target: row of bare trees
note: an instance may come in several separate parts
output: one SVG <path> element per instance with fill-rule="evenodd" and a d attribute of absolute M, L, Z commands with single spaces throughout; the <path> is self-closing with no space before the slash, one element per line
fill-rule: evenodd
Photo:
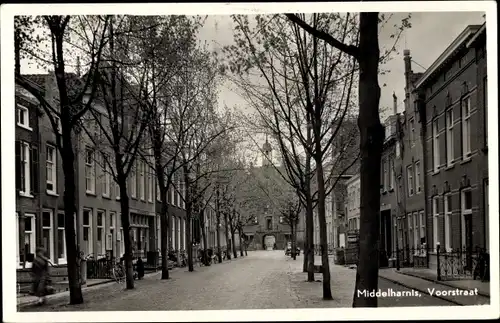
<path fill-rule="evenodd" d="M 186 206 L 186 234 L 189 270 L 194 271 L 191 229 L 192 218 L 197 217 L 203 224 L 203 214 L 216 190 L 215 174 L 224 172 L 219 163 L 218 147 L 228 146 L 227 140 L 231 140 L 231 116 L 217 109 L 217 90 L 221 77 L 212 53 L 197 40 L 197 32 L 204 22 L 203 17 L 169 16 L 67 16 L 15 17 L 16 58 L 15 71 L 16 83 L 36 97 L 52 125 L 55 134 L 64 172 L 65 230 L 71 305 L 83 302 L 78 269 L 78 249 L 74 221 L 77 212 L 75 194 L 75 161 L 79 153 L 76 148 L 80 140 L 92 148 L 95 161 L 118 185 L 120 194 L 121 221 L 124 233 L 126 276 L 127 289 L 134 288 L 130 226 L 129 178 L 138 172 L 137 166 L 140 161 L 155 178 L 160 199 L 162 279 L 168 279 L 168 245 L 170 228 L 172 221 L 169 210 L 168 192 L 175 189 L 180 194 Z M 47 92 L 20 71 L 21 59 L 30 59 L 46 69 L 53 70 L 57 86 L 56 95 L 48 97 Z M 33 37 L 33 31 L 37 28 L 43 31 L 40 37 Z M 59 132 L 57 118 L 62 126 Z M 45 53 L 41 48 L 50 48 Z"/>
<path fill-rule="evenodd" d="M 248 16 L 236 15 L 232 16 L 234 24 L 234 45 L 224 48 L 227 74 L 255 112 L 243 116 L 250 133 L 266 132 L 270 134 L 279 154 L 281 166 L 273 166 L 296 194 L 305 211 L 306 232 L 305 243 L 304 271 L 308 273 L 308 281 L 314 281 L 313 226 L 313 210 L 316 209 L 319 220 L 323 283 L 323 299 L 328 300 L 333 298 L 331 289 L 325 207 L 326 198 L 336 187 L 343 175 L 356 171 L 359 158 L 361 166 L 361 220 L 359 260 L 356 278 L 356 289 L 376 290 L 378 281 L 379 197 L 380 163 L 383 139 L 383 129 L 380 123 L 379 112 L 380 88 L 378 82 L 378 75 L 383 65 L 395 50 L 395 44 L 380 55 L 378 33 L 391 18 L 378 13 L 343 14 L 325 13 L 315 14 L 256 15 L 251 20 Z M 353 306 L 377 306 L 377 298 L 354 294 Z M 403 30 L 411 26 L 406 16 L 390 37 L 397 41 Z M 270 160 L 271 165 L 276 165 L 276 160 Z"/>

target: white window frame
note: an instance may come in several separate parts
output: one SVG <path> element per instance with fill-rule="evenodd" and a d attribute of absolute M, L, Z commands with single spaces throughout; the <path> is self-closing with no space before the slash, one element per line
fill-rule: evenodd
<path fill-rule="evenodd" d="M 182 237 L 183 245 L 182 244 L 184 250 L 186 250 L 186 222 L 184 218 L 181 219 L 182 225 L 182 229 L 183 227 L 182 231 L 183 233 Z"/>
<path fill-rule="evenodd" d="M 89 194 L 95 194 L 96 179 L 95 178 L 95 151 L 92 149 L 87 147 L 85 151 L 85 169 L 86 189 L 86 193 Z"/>
<path fill-rule="evenodd" d="M 23 244 L 23 254 L 24 252 L 24 248 L 26 240 L 26 233 L 30 233 L 30 250 L 27 252 L 34 254 L 36 253 L 36 225 L 35 214 L 29 213 L 25 213 L 24 217 L 25 217 L 24 221 L 26 221 L 26 218 L 30 218 L 31 226 L 31 230 L 27 231 L 25 226 L 25 228 L 23 234 L 23 240 L 22 238 Z M 26 253 L 24 256 L 26 261 Z"/>
<path fill-rule="evenodd" d="M 30 126 L 30 116 L 29 109 L 23 105 L 17 104 L 16 117 L 16 122 L 17 126 L 18 126 L 29 131 L 33 131 L 33 130 Z M 24 119 L 25 123 L 20 122 L 22 113 L 24 113 Z"/>
<path fill-rule="evenodd" d="M 181 223 L 180 225 L 181 220 L 180 217 L 177 217 L 176 220 L 177 226 L 176 224 L 177 232 L 177 249 L 179 250 L 181 247 L 181 243 L 180 245 L 181 240 L 180 238 L 181 232 L 180 227 Z"/>
<path fill-rule="evenodd" d="M 414 194 L 414 190 L 413 165 L 408 165 L 406 170 L 407 172 L 407 178 L 408 192 L 408 196 L 413 196 Z"/>
<path fill-rule="evenodd" d="M 419 212 L 420 230 L 420 239 L 424 238 L 424 240 L 427 245 L 426 230 L 426 223 L 424 210 Z M 419 242 L 420 244 L 420 241 Z"/>
<path fill-rule="evenodd" d="M 465 219 L 466 216 L 472 215 L 472 204 L 470 209 L 466 209 L 465 206 L 466 201 L 465 200 L 465 194 L 470 192 L 471 196 L 471 200 L 472 198 L 472 190 L 469 188 L 462 190 L 460 194 L 461 194 L 461 248 L 465 247 L 466 246 Z"/>
<path fill-rule="evenodd" d="M 148 194 L 148 201 L 152 203 L 153 201 L 154 192 L 153 191 L 154 189 L 153 174 L 151 169 L 150 168 L 147 175 L 148 187 L 148 191 L 147 196 Z"/>
<path fill-rule="evenodd" d="M 157 201 L 161 201 L 161 199 L 160 188 L 158 183 L 156 180 L 156 197 Z"/>
<path fill-rule="evenodd" d="M 395 179 L 394 163 L 394 159 L 392 156 L 389 160 L 389 180 L 389 187 L 390 189 L 394 189 Z"/>
<path fill-rule="evenodd" d="M 446 110 L 445 114 L 446 122 L 446 147 L 447 165 L 449 168 L 452 164 L 453 166 L 454 158 L 454 122 L 453 109 L 451 108 L 447 110 Z"/>
<path fill-rule="evenodd" d="M 437 244 L 439 243 L 438 239 L 439 239 L 438 233 L 439 217 L 439 198 L 440 197 L 436 196 L 432 198 L 432 206 L 433 226 L 433 247 L 436 252 L 437 249 Z"/>
<path fill-rule="evenodd" d="M 115 228 L 117 223 L 115 222 L 117 221 L 116 216 L 116 212 L 112 211 L 110 211 L 109 214 L 109 224 L 107 230 L 108 234 L 112 235 L 111 236 L 111 246 L 109 246 L 111 249 L 113 254 L 111 255 L 115 256 L 116 248 L 115 249 L 116 244 L 116 240 L 115 239 L 116 233 Z"/>
<path fill-rule="evenodd" d="M 412 213 L 408 213 L 407 215 L 408 231 L 408 237 L 412 237 L 413 235 L 413 222 Z M 415 248 L 415 246 L 413 246 L 413 239 L 409 239 L 409 241 L 412 245 L 413 248 Z"/>
<path fill-rule="evenodd" d="M 19 193 L 20 196 L 29 197 L 34 197 L 31 193 L 31 166 L 32 166 L 31 162 L 32 160 L 31 155 L 31 151 L 29 143 L 22 141 L 20 144 L 20 150 L 21 155 L 20 158 L 21 162 L 21 166 L 24 170 L 24 183 L 22 183 L 24 190 L 20 190 Z"/>
<path fill-rule="evenodd" d="M 53 195 L 57 194 L 57 157 L 56 148 L 52 145 L 47 144 L 46 147 L 46 192 Z M 49 181 L 49 173 L 51 178 Z M 51 185 L 51 188 L 48 187 Z"/>
<path fill-rule="evenodd" d="M 45 245 L 45 241 L 43 241 L 43 245 L 47 251 L 51 252 L 50 253 L 48 258 L 52 261 L 53 263 L 55 258 L 54 249 L 54 211 L 50 209 L 43 209 L 42 212 L 42 240 L 44 236 L 44 232 L 48 230 L 49 236 L 49 240 L 48 242 L 49 246 Z M 50 222 L 49 226 L 45 226 L 43 222 L 44 218 L 44 213 L 49 215 L 49 218 Z"/>
<path fill-rule="evenodd" d="M 115 180 L 114 184 L 115 183 L 114 185 L 115 189 L 115 198 L 116 200 L 120 200 L 120 189 L 119 185 Z"/>
<path fill-rule="evenodd" d="M 125 254 L 124 232 L 122 225 L 120 228 L 120 245 L 119 243 L 120 251 L 120 257 Z"/>
<path fill-rule="evenodd" d="M 139 164 L 139 187 L 140 199 L 143 201 L 145 201 L 145 180 L 146 180 L 144 172 L 145 168 L 144 166 L 144 162 L 140 161 Z"/>
<path fill-rule="evenodd" d="M 445 194 L 447 195 L 444 195 L 444 240 L 445 238 L 444 245 L 444 250 L 448 252 L 452 251 L 451 240 L 451 229 L 452 231 L 451 224 L 452 212 L 453 212 L 452 208 L 451 208 L 449 199 L 451 199 L 453 195 L 449 194 Z"/>
<path fill-rule="evenodd" d="M 471 154 L 471 124 L 470 120 L 471 116 L 471 98 L 472 97 L 468 96 L 462 100 L 461 108 L 462 110 L 462 155 L 463 159 L 469 159 Z M 468 107 L 468 112 L 467 110 Z"/>
<path fill-rule="evenodd" d="M 96 215 L 96 242 L 98 242 L 99 232 L 100 230 L 101 232 L 101 249 L 96 251 L 98 252 L 97 256 L 98 258 L 102 258 L 106 256 L 106 212 L 103 210 L 97 210 Z M 99 225 L 99 215 L 101 215 L 101 219 L 102 219 L 101 225 Z M 96 247 L 99 248 L 99 246 Z"/>
<path fill-rule="evenodd" d="M 418 217 L 419 216 L 417 212 L 414 212 L 412 216 L 413 216 L 413 228 L 414 228 L 413 232 L 413 236 L 415 252 L 418 252 L 418 250 L 417 250 L 420 244 L 419 241 L 419 236 L 420 232 L 419 228 Z"/>
<path fill-rule="evenodd" d="M 439 129 L 438 118 L 436 118 L 432 120 L 432 126 L 433 146 L 433 162 L 434 172 L 438 172 L 439 171 L 440 161 L 440 156 L 439 135 Z"/>
<path fill-rule="evenodd" d="M 105 158 L 106 157 L 102 156 L 102 164 L 103 162 L 102 169 L 102 173 L 103 178 L 102 187 L 102 196 L 110 198 L 111 194 L 111 178 L 110 173 L 108 170 L 108 163 Z"/>
<path fill-rule="evenodd" d="M 85 238 L 84 229 L 88 228 L 89 233 L 88 234 L 88 247 L 87 254 L 84 255 L 85 257 L 89 255 L 93 255 L 94 252 L 93 247 L 93 210 L 88 208 L 84 208 L 82 214 L 82 242 L 85 246 L 86 241 L 85 243 L 84 236 Z M 85 215 L 84 215 L 87 210 L 89 213 L 89 223 L 87 224 L 86 225 L 84 221 Z"/>
<path fill-rule="evenodd" d="M 134 164 L 132 168 L 130 178 L 131 176 L 131 182 L 130 186 L 131 190 L 131 196 L 132 198 L 136 198 L 137 194 L 137 174 L 136 170 L 137 162 L 134 162 Z"/>
<path fill-rule="evenodd" d="M 175 248 L 175 228 L 176 216 L 172 217 L 170 232 L 171 236 L 170 238 L 171 244 L 171 246 L 174 250 Z"/>
<path fill-rule="evenodd" d="M 415 164 L 415 176 L 414 180 L 415 184 L 415 190 L 416 194 L 422 193 L 421 192 L 422 188 L 420 184 L 421 171 L 420 168 L 420 161 L 416 161 Z"/>
<path fill-rule="evenodd" d="M 61 225 L 60 227 L 59 219 L 59 215 L 63 214 L 64 221 L 66 220 L 64 211 L 58 211 L 57 231 L 57 235 L 56 239 L 58 243 L 59 235 L 62 230 L 62 236 L 63 240 L 62 242 L 64 250 L 62 258 L 59 258 L 59 254 L 60 250 L 58 250 L 57 258 L 58 260 L 58 264 L 65 264 L 68 262 L 67 261 L 66 240 L 64 222 L 62 227 Z M 75 233 L 76 235 L 76 230 Z"/>
<path fill-rule="evenodd" d="M 20 259 L 20 230 L 19 223 L 20 219 L 19 214 L 18 212 L 15 213 L 16 225 L 16 267 L 17 269 L 22 268 L 22 265 Z"/>

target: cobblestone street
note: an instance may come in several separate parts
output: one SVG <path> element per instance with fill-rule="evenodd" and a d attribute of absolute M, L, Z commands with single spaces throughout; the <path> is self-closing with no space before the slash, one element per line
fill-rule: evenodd
<path fill-rule="evenodd" d="M 195 272 L 189 272 L 184 268 L 178 268 L 171 272 L 171 279 L 164 281 L 160 280 L 160 273 L 151 275 L 140 281 L 136 281 L 136 289 L 129 291 L 123 290 L 124 286 L 112 283 L 96 288 L 90 288 L 84 292 L 85 304 L 73 306 L 66 305 L 67 297 L 49 301 L 47 305 L 40 307 L 26 307 L 20 311 L 97 311 L 198 310 L 304 308 L 351 307 L 354 287 L 355 270 L 339 266 L 331 266 L 333 301 L 322 301 L 321 282 L 307 283 L 305 274 L 301 272 L 302 255 L 295 262 L 289 257 L 285 257 L 282 251 L 255 251 L 242 258 L 206 267 L 195 267 Z M 444 306 L 453 304 L 429 295 L 419 297 L 404 297 L 379 299 L 379 307 L 427 305 Z M 381 289 L 392 289 L 396 291 L 408 291 L 410 290 L 381 278 L 379 285 Z M 316 279 L 321 281 L 321 275 L 317 274 Z"/>

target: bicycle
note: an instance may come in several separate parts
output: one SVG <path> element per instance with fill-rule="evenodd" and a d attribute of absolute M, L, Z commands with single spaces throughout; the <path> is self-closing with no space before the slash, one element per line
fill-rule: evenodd
<path fill-rule="evenodd" d="M 112 270 L 112 276 L 115 281 L 120 284 L 124 281 L 126 276 L 125 273 L 125 269 L 121 263 L 117 262 L 113 267 Z"/>

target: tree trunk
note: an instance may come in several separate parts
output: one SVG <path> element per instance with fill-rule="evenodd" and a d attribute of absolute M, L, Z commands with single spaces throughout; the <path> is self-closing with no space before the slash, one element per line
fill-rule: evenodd
<path fill-rule="evenodd" d="M 219 194 L 219 188 L 217 185 L 216 192 L 216 227 L 217 247 L 217 254 L 219 263 L 222 263 L 222 254 L 220 238 L 220 225 L 221 225 L 220 221 Z"/>
<path fill-rule="evenodd" d="M 314 257 L 315 259 L 314 252 L 314 235 L 313 210 L 312 199 L 310 193 L 306 198 L 306 229 L 308 234 L 307 239 L 308 248 L 306 252 L 307 260 L 307 271 L 308 275 L 307 282 L 314 282 Z"/>
<path fill-rule="evenodd" d="M 307 213 L 306 211 L 304 218 L 305 224 L 306 224 L 304 241 L 303 252 L 304 257 L 303 258 L 303 271 L 304 273 L 308 272 L 308 265 L 309 257 L 308 259 L 309 241 L 309 234 L 307 217 Z"/>
<path fill-rule="evenodd" d="M 228 216 L 227 212 L 224 212 L 224 219 L 226 244 L 226 256 L 228 260 L 231 260 L 231 245 L 229 237 L 229 233 Z"/>
<path fill-rule="evenodd" d="M 189 210 L 186 219 L 186 232 L 187 248 L 188 264 L 188 268 L 189 272 L 194 272 L 193 257 L 192 234 L 192 221 L 190 212 Z"/>
<path fill-rule="evenodd" d="M 235 243 L 235 239 L 234 235 L 235 233 L 235 229 L 234 229 L 232 221 L 230 221 L 230 225 L 231 239 L 232 244 L 231 248 L 233 253 L 233 256 L 236 260 L 237 256 L 237 251 Z"/>
<path fill-rule="evenodd" d="M 79 257 L 76 246 L 75 217 L 77 213 L 75 192 L 76 194 L 75 181 L 75 168 L 74 166 L 75 158 L 72 144 L 71 131 L 63 132 L 63 153 L 61 154 L 64 174 L 64 194 L 63 198 L 65 207 L 65 234 L 67 257 L 67 268 L 70 297 L 70 304 L 74 305 L 83 303 L 83 296 L 79 279 L 80 276 L 77 257 Z"/>
<path fill-rule="evenodd" d="M 205 229 L 205 224 L 204 211 L 200 211 L 202 212 L 199 212 L 200 224 L 202 234 L 203 248 L 203 257 L 202 257 L 205 266 L 209 266 L 210 264 L 208 259 L 207 244 L 207 239 Z"/>
<path fill-rule="evenodd" d="M 322 263 L 323 285 L 323 300 L 333 300 L 331 289 L 331 281 L 328 254 L 328 245 L 326 221 L 325 198 L 326 200 L 325 190 L 325 186 L 323 172 L 322 158 L 320 157 L 317 163 L 318 195 L 318 215 L 320 234 L 320 246 Z M 317 139 L 316 144 L 316 151 L 321 151 L 321 141 Z"/>
<path fill-rule="evenodd" d="M 239 235 L 240 249 L 240 256 L 243 257 L 244 255 L 243 239 L 242 236 L 243 233 L 241 228 L 238 228 Z"/>
<path fill-rule="evenodd" d="M 379 115 L 380 88 L 378 82 L 378 68 L 380 54 L 378 40 L 378 13 L 370 12 L 360 13 L 359 64 L 359 111 L 358 124 L 360 131 L 361 169 L 360 173 L 361 179 L 360 235 L 359 254 L 353 303 L 353 307 L 377 307 L 377 298 L 373 297 L 358 295 L 357 290 L 376 291 L 378 288 L 378 270 L 379 254 L 378 245 L 379 241 L 380 189 L 380 170 L 382 146 L 384 137 L 383 127 L 380 122 Z"/>
<path fill-rule="evenodd" d="M 293 221 L 290 225 L 291 233 L 291 255 L 293 260 L 296 260 L 296 255 L 297 257 L 296 250 L 296 243 L 294 237 L 294 226 Z"/>
<path fill-rule="evenodd" d="M 165 188 L 161 194 L 162 204 L 160 212 L 160 217 L 161 221 L 160 226 L 160 230 L 162 238 L 161 241 L 161 251 L 162 263 L 161 267 L 162 273 L 161 278 L 162 280 L 169 279 L 168 260 L 168 250 L 169 228 L 168 203 L 167 202 L 167 192 L 168 192 Z"/>
<path fill-rule="evenodd" d="M 134 287 L 133 269 L 132 258 L 133 258 L 132 251 L 132 246 L 130 232 L 130 221 L 129 214 L 130 210 L 129 203 L 129 199 L 126 187 L 126 180 L 124 176 L 119 176 L 123 179 L 119 180 L 120 192 L 121 219 L 124 235 L 123 239 L 124 239 L 125 252 L 124 256 L 125 260 L 126 278 L 126 289 L 133 289 Z"/>

